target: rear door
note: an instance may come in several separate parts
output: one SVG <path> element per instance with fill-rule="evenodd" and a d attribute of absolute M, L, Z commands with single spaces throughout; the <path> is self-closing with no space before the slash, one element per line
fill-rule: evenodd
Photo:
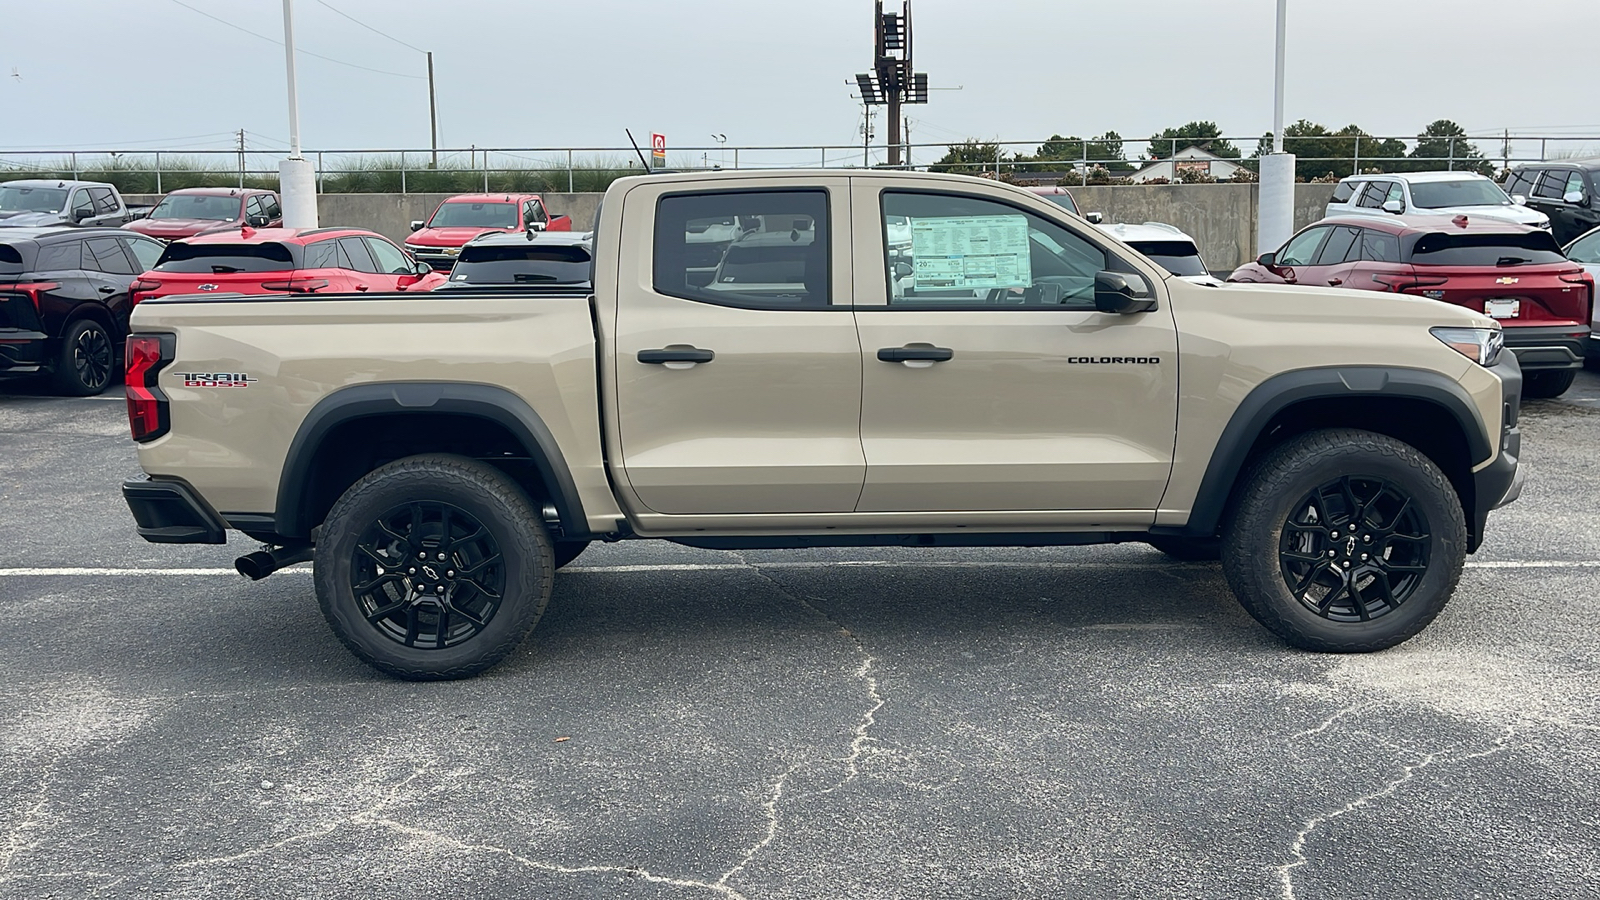
<path fill-rule="evenodd" d="M 391 279 L 390 286 L 385 286 L 385 279 L 381 277 L 376 263 L 362 238 L 352 236 L 338 239 L 339 248 L 342 252 L 342 261 L 348 262 L 349 268 L 350 289 L 362 292 L 373 290 L 393 290 Z"/>
<path fill-rule="evenodd" d="M 798 182 L 790 178 L 739 182 L 737 189 L 710 184 L 641 184 L 624 198 L 616 300 L 611 380 L 615 386 L 615 422 L 626 489 L 645 510 L 666 514 L 835 513 L 852 511 L 860 495 L 866 468 L 859 435 L 862 367 L 852 310 L 848 180 L 841 177 Z M 688 225 L 709 218 L 740 221 L 747 226 L 722 254 L 715 282 L 694 277 L 699 259 Z"/>
<path fill-rule="evenodd" d="M 83 243 L 83 266 L 100 302 L 109 310 L 120 331 L 112 335 L 113 339 L 119 339 L 126 334 L 130 306 L 128 289 L 137 273 L 134 260 L 125 252 L 124 242 L 115 236 L 87 238 Z"/>
<path fill-rule="evenodd" d="M 1061 215 L 1046 214 L 998 189 L 952 188 L 946 183 L 857 178 L 855 191 L 857 264 L 856 316 L 864 362 L 861 429 L 868 474 L 858 512 L 1082 511 L 1081 521 L 1112 527 L 1149 526 L 1172 469 L 1177 403 L 1176 332 L 1171 310 L 1163 298 L 1154 312 L 1120 315 L 1095 311 L 1093 296 L 1095 273 L 1114 268 L 1159 298 L 1163 274 L 1142 261 L 1121 258 L 1113 243 Z M 909 245 L 887 239 L 891 225 L 910 229 Z M 1073 516 L 1053 515 L 1050 523 L 1072 522 Z"/>

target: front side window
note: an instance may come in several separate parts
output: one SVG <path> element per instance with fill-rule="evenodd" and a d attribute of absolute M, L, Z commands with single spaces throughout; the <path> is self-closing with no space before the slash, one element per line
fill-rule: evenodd
<path fill-rule="evenodd" d="M 528 223 L 548 223 L 548 218 L 541 204 L 538 200 L 529 200 L 526 206 L 525 216 Z"/>
<path fill-rule="evenodd" d="M 245 212 L 247 217 L 261 216 L 263 213 L 259 197 L 253 196 L 246 201 Z"/>
<path fill-rule="evenodd" d="M 264 213 L 271 219 L 274 220 L 281 218 L 281 208 L 278 200 L 276 196 L 271 194 L 262 195 L 262 201 Z"/>
<path fill-rule="evenodd" d="M 1311 265 L 1322 245 L 1332 229 L 1326 225 L 1307 229 L 1291 239 L 1277 255 L 1275 264 L 1281 266 L 1302 266 Z"/>
<path fill-rule="evenodd" d="M 1051 221 L 1000 202 L 968 196 L 934 193 L 884 192 L 882 202 L 890 307 L 950 308 L 1019 306 L 1093 310 L 1095 275 L 1108 267 L 1108 255 L 1099 245 Z M 895 235 L 908 231 L 909 244 L 896 244 Z"/>
<path fill-rule="evenodd" d="M 1367 183 L 1366 190 L 1359 196 L 1358 205 L 1363 208 L 1380 209 L 1387 195 L 1391 183 L 1384 181 L 1375 181 Z"/>
<path fill-rule="evenodd" d="M 1584 180 L 1582 174 L 1576 171 L 1572 171 L 1568 175 L 1563 195 L 1575 192 L 1581 194 L 1585 194 L 1586 192 Z"/>
<path fill-rule="evenodd" d="M 1572 243 L 1568 249 L 1567 256 L 1573 261 L 1584 264 L 1600 264 L 1600 231 L 1594 231 Z"/>
<path fill-rule="evenodd" d="M 1337 265 L 1347 260 L 1357 258 L 1351 254 L 1354 247 L 1357 255 L 1359 250 L 1356 246 L 1362 229 L 1346 226 L 1339 226 L 1334 228 L 1317 258 L 1317 265 Z"/>
<path fill-rule="evenodd" d="M 391 274 L 410 274 L 414 273 L 414 267 L 401 251 L 388 242 L 378 238 L 369 237 L 364 239 L 375 261 L 380 272 Z"/>
<path fill-rule="evenodd" d="M 727 191 L 663 196 L 657 203 L 653 251 L 653 281 L 656 292 L 689 300 L 755 308 L 822 308 L 829 304 L 828 197 L 822 189 L 787 191 Z M 694 239 L 707 233 L 707 221 L 736 223 L 709 276 L 705 274 L 705 243 Z"/>
<path fill-rule="evenodd" d="M 81 213 L 89 215 L 93 215 L 93 206 L 87 191 L 79 189 L 73 192 L 72 201 L 72 213 Z"/>
<path fill-rule="evenodd" d="M 164 248 L 162 244 L 157 241 L 133 237 L 122 238 L 137 261 L 140 272 L 148 271 L 154 268 Z"/>

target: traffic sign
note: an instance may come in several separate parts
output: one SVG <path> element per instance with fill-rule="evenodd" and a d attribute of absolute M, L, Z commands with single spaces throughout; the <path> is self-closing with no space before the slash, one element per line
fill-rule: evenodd
<path fill-rule="evenodd" d="M 666 140 L 664 135 L 659 133 L 651 133 L 652 161 L 652 168 L 661 168 L 665 166 L 666 162 Z"/>

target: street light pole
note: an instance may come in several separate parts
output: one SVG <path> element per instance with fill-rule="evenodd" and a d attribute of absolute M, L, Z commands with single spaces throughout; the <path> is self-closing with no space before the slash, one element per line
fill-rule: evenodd
<path fill-rule="evenodd" d="M 1277 0 L 1276 44 L 1275 53 L 1273 152 L 1259 158 L 1257 233 L 1257 254 L 1280 247 L 1294 232 L 1295 155 L 1284 152 L 1284 95 L 1286 48 L 1286 14 L 1287 0 Z"/>
<path fill-rule="evenodd" d="M 290 153 L 279 165 L 284 228 L 317 228 L 318 218 L 315 176 L 312 164 L 303 157 L 299 129 L 293 22 L 292 0 L 283 0 L 284 33 L 285 37 Z"/>
<path fill-rule="evenodd" d="M 426 51 L 429 89 L 431 143 L 432 149 L 431 168 L 437 169 L 437 130 L 436 101 L 433 60 L 433 55 L 431 51 Z"/>
<path fill-rule="evenodd" d="M 1284 105 L 1286 22 L 1286 8 L 1287 0 L 1277 0 L 1275 67 L 1274 98 L 1273 153 L 1283 153 Z"/>

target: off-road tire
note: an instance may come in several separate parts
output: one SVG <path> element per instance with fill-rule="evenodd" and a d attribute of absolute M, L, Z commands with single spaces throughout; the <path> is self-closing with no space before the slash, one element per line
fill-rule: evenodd
<path fill-rule="evenodd" d="M 69 396 L 89 396 L 101 394 L 113 382 L 116 365 L 116 349 L 108 332 L 100 323 L 91 319 L 80 319 L 69 324 L 63 339 L 52 377 L 55 392 Z"/>
<path fill-rule="evenodd" d="M 1543 370 L 1523 373 L 1522 397 L 1532 399 L 1546 399 L 1558 397 L 1570 388 L 1575 381 L 1577 370 L 1573 369 L 1563 370 Z"/>
<path fill-rule="evenodd" d="M 1222 535 L 1223 574 L 1243 607 L 1261 624 L 1292 646 L 1313 651 L 1345 653 L 1376 651 L 1397 645 L 1421 631 L 1444 609 L 1459 579 L 1466 554 L 1467 528 L 1461 503 L 1450 481 L 1432 461 L 1412 446 L 1383 435 L 1352 429 L 1327 429 L 1296 436 L 1265 455 L 1240 481 L 1240 491 Z M 1426 539 L 1389 547 L 1411 546 L 1427 557 L 1403 601 L 1367 621 L 1336 621 L 1310 608 L 1289 586 L 1284 567 L 1306 563 L 1289 560 L 1285 531 L 1308 531 L 1288 525 L 1291 516 L 1318 488 L 1345 478 L 1386 482 L 1398 492 L 1387 502 L 1396 506 L 1402 493 L 1416 505 L 1412 521 L 1421 521 Z M 1346 553 L 1349 530 L 1329 546 L 1325 535 L 1315 555 Z M 1332 562 L 1326 572 L 1338 578 Z M 1394 513 L 1396 523 L 1407 513 Z"/>
<path fill-rule="evenodd" d="M 336 501 L 320 531 L 314 558 L 314 578 L 320 606 L 335 634 L 354 655 L 380 671 L 405 680 L 448 680 L 474 676 L 498 664 L 520 645 L 542 614 L 550 598 L 554 571 L 553 546 L 535 505 L 509 476 L 485 463 L 456 455 L 432 454 L 408 457 L 383 466 L 360 479 Z M 422 503 L 443 504 L 467 514 L 481 524 L 503 559 L 498 606 L 482 628 L 457 645 L 438 647 L 407 646 L 384 633 L 363 614 L 354 579 L 359 540 L 385 515 L 402 506 Z"/>
<path fill-rule="evenodd" d="M 1163 535 L 1150 535 L 1143 540 L 1153 548 L 1174 559 L 1187 562 L 1215 562 L 1221 557 L 1220 540 L 1216 538 L 1190 537 Z"/>
<path fill-rule="evenodd" d="M 557 541 L 554 545 L 554 567 L 559 570 L 573 561 L 587 549 L 591 541 L 580 540 L 576 541 Z"/>

